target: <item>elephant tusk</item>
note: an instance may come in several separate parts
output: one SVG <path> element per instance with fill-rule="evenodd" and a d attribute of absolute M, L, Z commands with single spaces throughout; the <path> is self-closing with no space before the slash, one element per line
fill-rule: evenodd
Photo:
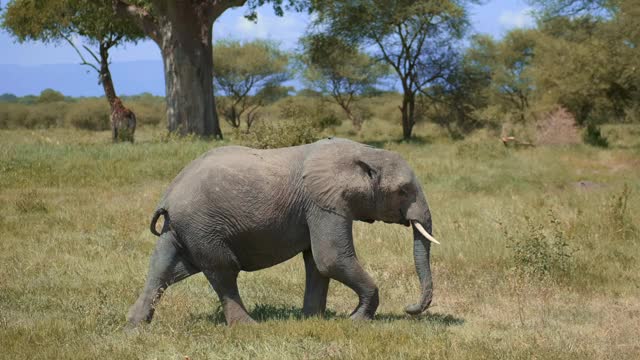
<path fill-rule="evenodd" d="M 433 236 L 428 233 L 419 222 L 415 221 L 412 221 L 413 224 L 420 233 L 428 239 L 428 240 L 437 244 L 440 244 L 440 242 L 436 240 Z"/>

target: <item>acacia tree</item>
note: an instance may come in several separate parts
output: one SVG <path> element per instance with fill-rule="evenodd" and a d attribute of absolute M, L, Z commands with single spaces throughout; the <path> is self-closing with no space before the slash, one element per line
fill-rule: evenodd
<path fill-rule="evenodd" d="M 466 54 L 467 60 L 477 67 L 486 69 L 491 80 L 489 86 L 487 87 L 489 102 L 499 108 L 501 113 L 514 115 L 519 121 L 524 122 L 535 88 L 533 79 L 531 75 L 531 65 L 537 40 L 536 31 L 518 29 L 510 31 L 501 41 L 495 41 L 492 37 L 484 35 L 473 36 L 472 43 Z"/>
<path fill-rule="evenodd" d="M 247 132 L 258 117 L 258 109 L 264 105 L 277 90 L 282 89 L 280 85 L 290 77 L 288 69 L 289 58 L 287 54 L 279 50 L 276 43 L 260 40 L 244 43 L 236 41 L 223 41 L 215 43 L 213 55 L 214 63 L 214 79 L 217 95 L 223 95 L 219 105 L 224 118 L 232 127 L 240 128 L 243 115 L 247 128 Z"/>
<path fill-rule="evenodd" d="M 574 114 L 578 123 L 592 125 L 614 120 L 634 121 L 640 118 L 640 74 L 637 70 L 640 66 L 639 48 L 640 44 L 640 3 L 634 0 L 589 1 L 542 1 L 535 1 L 540 6 L 539 39 L 532 68 L 533 76 L 543 102 L 549 104 L 561 104 Z M 557 3 L 563 3 L 565 7 L 558 7 Z M 576 14 L 576 9 L 586 9 Z"/>
<path fill-rule="evenodd" d="M 106 1 L 78 0 L 52 0 L 35 2 L 27 0 L 15 0 L 8 3 L 6 11 L 2 19 L 2 27 L 6 29 L 20 41 L 39 41 L 55 43 L 66 42 L 72 46 L 82 60 L 81 64 L 88 66 L 97 72 L 99 79 L 111 108 L 112 114 L 122 106 L 116 94 L 109 67 L 109 50 L 125 42 L 134 42 L 144 37 L 143 33 L 129 22 L 122 19 L 113 19 L 110 3 Z M 97 46 L 98 54 L 87 45 L 82 46 L 87 56 L 85 56 L 72 39 L 77 36 L 81 36 L 90 46 Z M 128 140 L 133 141 L 133 133 Z"/>
<path fill-rule="evenodd" d="M 229 8 L 243 6 L 248 0 L 195 0 L 187 2 L 175 0 L 140 0 L 134 1 L 112 0 L 113 6 L 118 15 L 130 19 L 150 38 L 160 47 L 164 63 L 168 126 L 169 131 L 177 131 L 182 134 L 191 133 L 222 138 L 215 106 L 212 79 L 213 73 L 212 28 L 214 21 Z M 255 8 L 268 2 L 272 3 L 276 15 L 283 15 L 283 0 L 249 0 L 249 9 L 247 16 L 252 19 L 256 18 Z M 286 7 L 301 11 L 305 6 L 306 2 L 289 0 Z"/>
<path fill-rule="evenodd" d="M 401 107 L 403 134 L 404 139 L 410 139 L 416 116 L 416 96 L 438 81 L 444 81 L 454 66 L 457 41 L 462 38 L 467 24 L 466 11 L 461 2 L 453 0 L 439 1 L 422 0 L 418 1 L 401 0 L 392 2 L 381 0 L 334 0 L 332 1 L 317 1 L 313 3 L 318 13 L 316 25 L 326 33 L 339 37 L 352 44 L 359 44 L 376 49 L 374 57 L 390 66 L 398 77 L 403 94 Z"/>
<path fill-rule="evenodd" d="M 485 62 L 480 62 L 469 56 L 469 49 L 467 53 L 459 55 L 455 68 L 445 81 L 429 88 L 418 101 L 419 115 L 428 117 L 435 123 L 445 128 L 453 139 L 462 139 L 468 133 L 478 128 L 490 124 L 481 116 L 480 112 L 487 107 L 490 97 L 490 87 L 492 83 L 491 74 L 491 68 L 487 67 Z"/>
<path fill-rule="evenodd" d="M 558 17 L 571 17 L 582 16 L 597 13 L 609 13 L 611 9 L 615 6 L 618 0 L 528 0 L 528 3 L 534 7 L 539 17 L 546 20 Z"/>
<path fill-rule="evenodd" d="M 357 109 L 356 98 L 377 85 L 382 77 L 388 74 L 388 67 L 381 64 L 355 47 L 334 36 L 319 33 L 307 36 L 301 40 L 303 51 L 300 57 L 301 62 L 304 66 L 303 76 L 309 87 L 323 94 L 328 94 L 343 110 L 358 132 L 361 128 L 362 124 L 366 117 L 366 112 Z"/>

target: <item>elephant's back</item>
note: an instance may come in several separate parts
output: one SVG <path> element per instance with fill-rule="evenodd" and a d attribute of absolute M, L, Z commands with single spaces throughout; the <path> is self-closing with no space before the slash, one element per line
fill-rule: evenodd
<path fill-rule="evenodd" d="M 260 150 L 236 146 L 214 149 L 204 154 L 184 168 L 169 187 L 162 201 L 162 205 L 170 214 L 172 221 L 192 222 L 197 218 L 208 222 L 208 225 L 223 226 L 218 222 L 236 223 L 239 228 L 248 226 L 257 227 L 273 224 L 273 217 L 282 216 L 281 212 L 286 209 L 296 208 L 295 203 L 300 200 L 302 172 L 302 152 L 295 148 L 289 148 L 269 150 Z"/>

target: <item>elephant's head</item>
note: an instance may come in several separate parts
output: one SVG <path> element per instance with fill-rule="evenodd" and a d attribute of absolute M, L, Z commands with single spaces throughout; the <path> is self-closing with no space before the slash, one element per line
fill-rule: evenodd
<path fill-rule="evenodd" d="M 438 242 L 431 236 L 432 228 L 431 216 L 426 198 L 416 177 L 409 165 L 396 153 L 371 147 L 345 140 L 320 141 L 304 162 L 304 179 L 305 187 L 314 203 L 325 210 L 333 212 L 350 219 L 371 222 L 378 220 L 390 223 L 402 224 L 413 228 L 415 264 L 422 290 L 419 302 L 409 306 L 404 310 L 408 313 L 416 315 L 427 309 L 432 299 L 432 280 L 430 268 L 430 241 Z"/>

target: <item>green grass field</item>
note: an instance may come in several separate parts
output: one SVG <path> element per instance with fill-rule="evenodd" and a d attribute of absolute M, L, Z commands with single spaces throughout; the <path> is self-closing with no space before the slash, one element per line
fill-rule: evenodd
<path fill-rule="evenodd" d="M 506 149 L 495 138 L 478 136 L 456 143 L 433 135 L 429 128 L 418 128 L 419 142 L 399 143 L 366 123 L 364 133 L 356 138 L 403 154 L 421 179 L 434 216 L 434 234 L 443 244 L 433 247 L 434 303 L 428 313 L 416 318 L 405 315 L 402 308 L 418 298 L 419 290 L 413 263 L 410 230 L 401 226 L 357 223 L 354 230 L 358 255 L 380 288 L 380 306 L 374 321 L 353 323 L 347 317 L 358 301 L 352 291 L 337 282 L 331 282 L 327 319 L 300 319 L 305 276 L 301 257 L 260 272 L 240 274 L 240 291 L 258 325 L 226 327 L 217 297 L 201 274 L 168 288 L 151 325 L 128 332 L 124 330 L 126 312 L 141 291 L 155 238 L 148 230 L 148 222 L 161 193 L 183 166 L 206 150 L 221 143 L 202 141 L 158 141 L 160 130 L 139 130 L 136 144 L 111 145 L 108 132 L 69 130 L 0 130 L 0 358 L 123 359 L 293 359 L 428 359 L 496 359 L 639 359 L 640 353 L 640 149 L 637 127 L 621 130 L 610 149 L 602 150 L 582 145 L 566 147 L 539 147 L 521 150 Z"/>

